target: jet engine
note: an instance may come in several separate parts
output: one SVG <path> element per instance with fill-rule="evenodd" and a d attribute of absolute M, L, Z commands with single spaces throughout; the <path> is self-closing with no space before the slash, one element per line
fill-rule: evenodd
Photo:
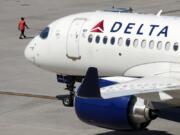
<path fill-rule="evenodd" d="M 143 129 L 148 126 L 150 122 L 156 118 L 157 118 L 157 112 L 149 107 L 149 103 L 142 99 L 135 96 L 129 96 L 106 99 L 103 99 L 100 94 L 98 77 L 96 69 L 92 68 L 90 68 L 87 73 L 85 78 L 79 89 L 75 98 L 75 109 L 76 113 L 80 120 L 89 124 L 95 125 L 101 127 L 118 130 L 125 129 Z"/>
<path fill-rule="evenodd" d="M 156 111 L 148 107 L 143 100 L 134 96 L 126 96 L 128 97 L 115 98 L 111 99 L 93 98 L 76 97 L 75 100 L 75 110 L 78 117 L 84 122 L 101 127 L 118 130 L 125 129 L 143 129 L 148 126 L 151 121 L 157 117 Z"/>

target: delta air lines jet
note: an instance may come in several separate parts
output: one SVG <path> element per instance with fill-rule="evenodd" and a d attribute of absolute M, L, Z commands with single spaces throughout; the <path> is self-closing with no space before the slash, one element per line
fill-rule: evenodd
<path fill-rule="evenodd" d="M 30 62 L 39 67 L 57 74 L 57 78 L 58 82 L 63 82 L 67 84 L 67 89 L 70 90 L 70 95 L 63 100 L 64 105 L 69 106 L 74 103 L 76 112 L 79 118 L 85 122 L 102 127 L 114 129 L 127 129 L 131 128 L 138 129 L 143 129 L 154 119 L 158 116 L 161 109 L 160 105 L 156 105 L 162 103 L 171 107 L 180 107 L 180 50 L 179 46 L 180 42 L 180 17 L 174 17 L 161 16 L 159 11 L 158 15 L 148 14 L 143 14 L 131 13 L 127 10 L 121 9 L 112 9 L 112 10 L 89 12 L 72 15 L 62 18 L 50 24 L 37 36 L 29 43 L 25 50 L 25 56 Z M 82 83 L 75 93 L 74 91 L 74 83 L 78 81 Z M 87 72 L 85 77 L 86 70 Z"/>

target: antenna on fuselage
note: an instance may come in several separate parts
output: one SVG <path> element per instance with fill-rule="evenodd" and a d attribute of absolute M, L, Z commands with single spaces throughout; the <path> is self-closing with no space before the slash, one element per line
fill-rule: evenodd
<path fill-rule="evenodd" d="M 114 6 L 117 4 L 117 0 L 113 0 L 112 6 L 112 10 L 113 9 L 117 8 Z"/>
<path fill-rule="evenodd" d="M 157 16 L 161 16 L 161 15 L 163 11 L 162 9 L 155 15 Z"/>
<path fill-rule="evenodd" d="M 133 11 L 132 7 L 129 7 L 129 12 L 132 13 Z"/>

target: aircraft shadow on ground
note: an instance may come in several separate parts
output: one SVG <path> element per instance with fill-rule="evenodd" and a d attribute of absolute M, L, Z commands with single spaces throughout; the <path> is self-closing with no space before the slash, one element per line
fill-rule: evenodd
<path fill-rule="evenodd" d="M 151 130 L 144 130 L 142 131 L 110 131 L 110 132 L 95 134 L 98 135 L 173 135 L 165 131 L 161 131 Z"/>

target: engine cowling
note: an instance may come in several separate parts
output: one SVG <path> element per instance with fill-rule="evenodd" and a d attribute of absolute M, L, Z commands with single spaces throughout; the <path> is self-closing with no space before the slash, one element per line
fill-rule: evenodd
<path fill-rule="evenodd" d="M 125 129 L 142 129 L 149 125 L 150 122 L 157 117 L 156 112 L 153 110 L 147 107 L 147 106 L 143 100 L 134 96 L 128 96 L 124 97 L 110 99 L 94 98 L 75 97 L 75 109 L 76 113 L 80 120 L 89 124 L 95 125 L 101 127 L 118 130 Z"/>
<path fill-rule="evenodd" d="M 74 103 L 77 116 L 83 121 L 89 124 L 95 125 L 101 127 L 118 130 L 125 129 L 142 129 L 146 127 L 151 121 L 157 117 L 156 111 L 151 109 L 148 102 L 140 98 L 133 96 L 128 96 L 113 98 L 107 99 L 103 99 L 101 96 L 100 89 L 100 85 L 98 77 L 98 73 L 96 68 L 89 68 L 83 81 L 83 82 L 79 88 L 75 97 L 75 103 Z"/>

